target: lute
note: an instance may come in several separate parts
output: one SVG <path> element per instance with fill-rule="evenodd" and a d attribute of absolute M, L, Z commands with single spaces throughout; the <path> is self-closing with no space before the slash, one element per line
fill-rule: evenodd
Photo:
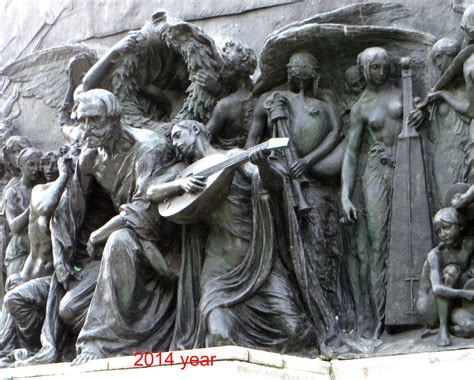
<path fill-rule="evenodd" d="M 258 151 L 270 151 L 288 146 L 289 142 L 289 138 L 272 138 L 272 139 L 230 157 L 224 154 L 215 154 L 207 156 L 195 162 L 189 166 L 181 173 L 180 178 L 192 176 L 201 176 L 206 178 L 206 184 L 205 189 L 195 194 L 184 192 L 172 198 L 166 199 L 160 203 L 158 207 L 160 215 L 178 224 L 187 224 L 196 222 L 202 219 L 203 215 L 207 215 L 213 212 L 228 195 L 235 171 L 236 167 L 250 160 L 251 154 Z"/>

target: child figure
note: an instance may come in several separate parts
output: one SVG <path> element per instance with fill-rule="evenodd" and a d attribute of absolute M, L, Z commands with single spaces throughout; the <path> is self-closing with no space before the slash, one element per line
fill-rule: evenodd
<path fill-rule="evenodd" d="M 463 233 L 466 223 L 464 216 L 452 207 L 440 209 L 436 214 L 433 223 L 441 243 L 430 251 L 422 269 L 417 305 L 423 324 L 430 328 L 434 328 L 439 325 L 437 345 L 442 346 L 451 345 L 448 322 L 453 323 L 452 330 L 455 335 L 463 330 L 460 336 L 467 337 L 470 328 L 474 327 L 474 314 L 470 313 L 469 306 L 474 298 L 474 289 L 470 286 L 464 286 L 473 282 L 468 279 L 473 276 L 472 265 L 472 259 L 474 248 L 474 241 L 463 237 Z M 470 331 L 474 332 L 474 328 Z"/>

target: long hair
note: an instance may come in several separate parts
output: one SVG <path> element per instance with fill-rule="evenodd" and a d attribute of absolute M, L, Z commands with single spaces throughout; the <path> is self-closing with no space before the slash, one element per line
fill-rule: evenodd
<path fill-rule="evenodd" d="M 375 58 L 380 57 L 384 58 L 385 64 L 385 68 L 387 69 L 386 74 L 386 78 L 389 74 L 388 70 L 390 66 L 390 58 L 388 52 L 384 49 L 380 47 L 372 47 L 366 49 L 359 54 L 357 58 L 357 62 L 359 69 L 364 76 L 367 81 L 368 78 L 370 65 Z"/>

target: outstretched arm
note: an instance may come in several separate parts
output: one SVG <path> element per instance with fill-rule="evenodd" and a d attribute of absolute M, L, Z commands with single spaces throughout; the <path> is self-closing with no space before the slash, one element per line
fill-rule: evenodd
<path fill-rule="evenodd" d="M 474 290 L 456 289 L 444 286 L 445 285 L 436 285 L 438 286 L 433 286 L 433 294 L 438 297 L 451 298 L 465 298 L 469 300 L 474 300 Z"/>
<path fill-rule="evenodd" d="M 460 115 L 469 119 L 474 118 L 474 105 L 470 103 L 468 99 L 461 99 L 455 96 L 449 92 L 442 90 L 429 94 L 428 97 L 430 101 L 438 99 L 442 99 L 443 100 Z"/>

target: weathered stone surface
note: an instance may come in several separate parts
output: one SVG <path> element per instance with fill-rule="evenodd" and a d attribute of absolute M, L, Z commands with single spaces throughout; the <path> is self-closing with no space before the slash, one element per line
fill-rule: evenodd
<path fill-rule="evenodd" d="M 474 349 L 445 352 L 390 356 L 380 358 L 324 361 L 319 360 L 296 358 L 261 352 L 259 357 L 268 356 L 267 364 L 254 363 L 250 358 L 248 350 L 238 347 L 221 347 L 223 348 L 189 351 L 176 351 L 174 355 L 217 355 L 217 360 L 212 368 L 199 366 L 181 369 L 181 363 L 171 366 L 153 366 L 146 368 L 133 367 L 134 357 L 122 357 L 95 361 L 81 368 L 70 367 L 68 363 L 4 370 L 0 370 L 0 379 L 27 379 L 38 378 L 55 380 L 76 378 L 87 379 L 127 379 L 131 377 L 157 377 L 171 379 L 193 379 L 197 378 L 216 379 L 261 379 L 356 380 L 360 379 L 383 380 L 406 378 L 428 378 L 435 380 L 465 375 L 471 372 L 474 361 Z M 283 368 L 269 364 L 282 359 L 286 362 Z"/>
<path fill-rule="evenodd" d="M 278 352 L 293 352 L 310 357 L 339 358 L 432 350 L 434 329 L 402 337 L 388 337 L 391 327 L 440 326 L 437 346 L 473 347 L 473 243 L 467 234 L 473 225 L 464 209 L 474 200 L 472 181 L 473 146 L 471 121 L 474 117 L 474 96 L 470 92 L 474 58 L 474 6 L 467 8 L 459 31 L 460 14 L 467 4 L 459 2 L 379 2 L 260 0 L 213 5 L 212 1 L 161 2 L 158 12 L 154 4 L 137 1 L 62 2 L 51 0 L 36 5 L 23 1 L 1 3 L 8 22 L 0 24 L 0 85 L 4 180 L 12 180 L 5 188 L 5 212 L 10 232 L 5 267 L 28 253 L 15 242 L 22 236 L 31 240 L 26 270 L 18 266 L 6 284 L 4 317 L 10 320 L 1 341 L 0 366 L 42 364 L 76 357 L 72 365 L 87 364 L 64 375 L 84 372 L 92 378 L 105 369 L 126 375 L 118 359 L 93 360 L 148 350 L 168 350 L 233 345 Z M 245 349 L 225 354 L 230 357 L 215 364 L 235 376 L 286 378 L 326 377 L 329 364 Z M 24 147 L 6 142 L 16 123 L 35 147 L 59 149 L 66 138 L 81 158 L 56 180 L 48 178 L 46 159 L 28 160 Z M 441 243 L 431 250 L 433 171 L 439 176 L 460 165 L 436 196 L 454 206 L 435 217 L 434 222 Z M 453 139 L 445 141 L 450 153 L 437 151 L 435 127 L 453 130 Z M 190 214 L 178 217 L 173 206 L 187 197 L 194 205 Z M 171 366 L 150 365 L 151 369 L 172 372 L 190 365 L 183 356 Z M 420 129 L 415 142 L 398 133 L 407 126 Z M 447 187 L 463 180 L 463 190 L 445 197 Z M 29 198 L 42 185 L 52 193 Z M 399 61 L 402 56 L 411 56 L 410 68 Z M 198 374 L 207 371 L 202 364 L 191 365 Z M 286 142 L 268 149 L 276 137 Z M 449 40 L 433 47 L 440 35 Z M 446 116 L 448 107 L 459 116 Z M 413 285 L 420 278 L 420 293 Z M 234 147 L 247 148 L 235 155 Z"/>
<path fill-rule="evenodd" d="M 178 2 L 167 1 L 157 4 L 149 1 L 131 0 L 95 1 L 49 0 L 38 2 L 26 0 L 6 0 L 0 4 L 1 14 L 4 22 L 0 23 L 0 67 L 16 58 L 38 50 L 78 42 L 83 42 L 92 46 L 110 46 L 117 41 L 129 30 L 139 29 L 158 7 L 165 9 L 173 16 L 193 20 L 215 39 L 218 46 L 222 46 L 228 39 L 238 40 L 249 45 L 259 53 L 268 34 L 292 22 L 299 21 L 318 13 L 327 12 L 339 7 L 352 4 L 352 0 L 339 0 L 335 2 L 319 1 L 268 0 L 242 3 L 237 1 L 209 7 L 204 7 L 202 1 L 186 0 Z M 404 0 L 398 2 L 407 8 L 408 12 L 402 17 L 391 18 L 389 11 L 386 18 L 367 19 L 366 23 L 401 27 L 428 32 L 437 37 L 444 36 L 457 36 L 459 32 L 458 26 L 460 15 L 452 11 L 449 0 L 422 0 L 416 1 Z M 21 108 L 29 111 L 22 113 L 19 119 L 20 131 L 30 137 L 35 146 L 42 148 L 51 148 L 62 143 L 63 139 L 56 127 L 58 120 L 57 115 L 42 103 L 29 99 L 19 99 Z M 0 95 L 6 90 L 4 81 L 0 81 Z M 253 25 L 258 25 L 258 33 L 254 32 Z"/>

